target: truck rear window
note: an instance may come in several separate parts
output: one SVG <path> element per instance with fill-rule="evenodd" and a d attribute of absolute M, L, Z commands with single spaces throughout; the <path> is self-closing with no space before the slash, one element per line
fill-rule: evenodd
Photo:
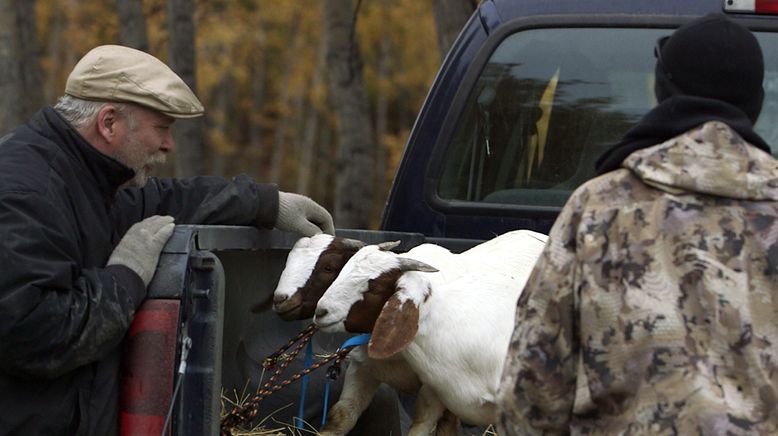
<path fill-rule="evenodd" d="M 574 189 L 594 175 L 594 163 L 603 151 L 620 139 L 625 132 L 656 104 L 653 89 L 654 64 L 653 47 L 658 38 L 672 32 L 666 29 L 570 28 L 526 30 L 507 37 L 491 55 L 471 93 L 444 156 L 438 191 L 440 199 L 478 202 L 546 206 L 562 206 Z M 765 87 L 766 98 L 756 129 L 770 145 L 778 142 L 778 36 L 774 34 L 758 34 L 766 65 Z"/>

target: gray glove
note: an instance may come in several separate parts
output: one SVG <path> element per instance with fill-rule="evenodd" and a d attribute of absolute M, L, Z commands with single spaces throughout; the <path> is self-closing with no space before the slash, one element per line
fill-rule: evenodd
<path fill-rule="evenodd" d="M 295 232 L 309 237 L 323 232 L 334 235 L 334 227 L 333 220 L 329 212 L 324 208 L 309 198 L 305 196 L 293 193 L 279 192 L 279 209 L 275 227 L 280 230 Z"/>
<path fill-rule="evenodd" d="M 156 269 L 160 254 L 165 244 L 172 234 L 174 229 L 174 218 L 170 216 L 152 216 L 131 226 L 114 250 L 109 258 L 107 265 L 124 265 L 138 274 L 147 287 L 150 282 Z"/>

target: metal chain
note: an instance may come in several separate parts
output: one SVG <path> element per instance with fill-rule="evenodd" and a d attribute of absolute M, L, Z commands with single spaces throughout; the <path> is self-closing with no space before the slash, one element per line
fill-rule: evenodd
<path fill-rule="evenodd" d="M 336 379 L 340 372 L 340 363 L 354 347 L 342 348 L 319 361 L 275 385 L 275 380 L 287 367 L 312 337 L 316 330 L 316 326 L 312 324 L 296 336 L 286 345 L 265 359 L 263 366 L 270 368 L 275 366 L 277 359 L 297 341 L 302 340 L 282 362 L 270 378 L 254 396 L 242 404 L 235 407 L 221 421 L 221 436 L 229 436 L 234 428 L 241 424 L 249 423 L 255 418 L 259 410 L 259 405 L 264 398 L 298 380 L 324 365 L 334 360 L 333 366 L 328 371 L 326 375 L 332 379 Z"/>
<path fill-rule="evenodd" d="M 262 389 L 253 397 L 231 411 L 229 415 L 222 420 L 221 431 L 221 436 L 227 436 L 231 434 L 231 430 L 241 424 L 245 424 L 252 421 L 256 416 L 259 410 L 259 405 L 264 398 L 298 380 L 304 376 L 335 359 L 335 362 L 326 375 L 331 378 L 336 378 L 340 371 L 338 366 L 353 347 L 338 350 L 338 351 L 327 356 L 310 367 L 275 385 L 269 386 L 270 381 L 264 385 Z"/>
<path fill-rule="evenodd" d="M 275 365 L 276 361 L 283 353 L 294 345 L 298 341 L 305 338 L 306 342 L 314 334 L 317 329 L 316 325 L 312 323 L 294 337 L 284 346 L 283 346 L 273 353 L 264 359 L 263 367 L 267 369 L 271 368 Z"/>

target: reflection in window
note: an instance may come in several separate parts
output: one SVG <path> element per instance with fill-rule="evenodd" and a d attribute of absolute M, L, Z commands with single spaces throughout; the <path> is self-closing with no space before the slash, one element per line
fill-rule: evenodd
<path fill-rule="evenodd" d="M 594 175 L 594 163 L 603 151 L 616 142 L 656 103 L 653 91 L 654 58 L 653 47 L 656 39 L 672 31 L 665 29 L 570 28 L 529 30 L 508 36 L 495 51 L 481 73 L 445 154 L 438 192 L 442 199 L 532 205 L 562 206 L 575 188 Z M 764 122 L 756 126 L 769 142 L 778 134 L 774 123 Z M 767 85 L 778 82 L 769 72 L 773 80 L 766 84 L 765 108 L 777 102 L 773 95 Z M 760 40 L 764 49 L 766 38 L 778 45 L 773 35 L 761 35 Z M 765 49 L 765 60 L 770 59 L 769 51 Z"/>

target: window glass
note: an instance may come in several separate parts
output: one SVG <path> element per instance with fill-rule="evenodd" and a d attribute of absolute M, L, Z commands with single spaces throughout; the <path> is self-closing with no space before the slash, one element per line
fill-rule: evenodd
<path fill-rule="evenodd" d="M 762 110 L 755 126 L 755 129 L 766 142 L 771 146 L 772 154 L 778 157 L 778 123 L 776 121 L 778 114 L 778 34 L 772 33 L 757 33 L 756 35 L 762 49 L 765 65 L 765 76 L 763 84 L 765 92 L 765 97 Z"/>
<path fill-rule="evenodd" d="M 672 33 L 669 29 L 572 28 L 527 30 L 507 37 L 494 52 L 482 71 L 444 156 L 438 192 L 441 199 L 546 206 L 562 206 L 574 189 L 594 175 L 594 163 L 603 151 L 616 142 L 656 103 L 653 90 L 654 66 L 653 48 L 657 38 Z M 774 34 L 758 35 L 768 64 L 765 88 L 767 93 L 763 112 L 756 129 L 771 144 L 778 142 L 778 123 L 772 122 L 778 112 L 778 68 L 769 65 L 770 61 L 778 62 L 778 40 Z"/>

